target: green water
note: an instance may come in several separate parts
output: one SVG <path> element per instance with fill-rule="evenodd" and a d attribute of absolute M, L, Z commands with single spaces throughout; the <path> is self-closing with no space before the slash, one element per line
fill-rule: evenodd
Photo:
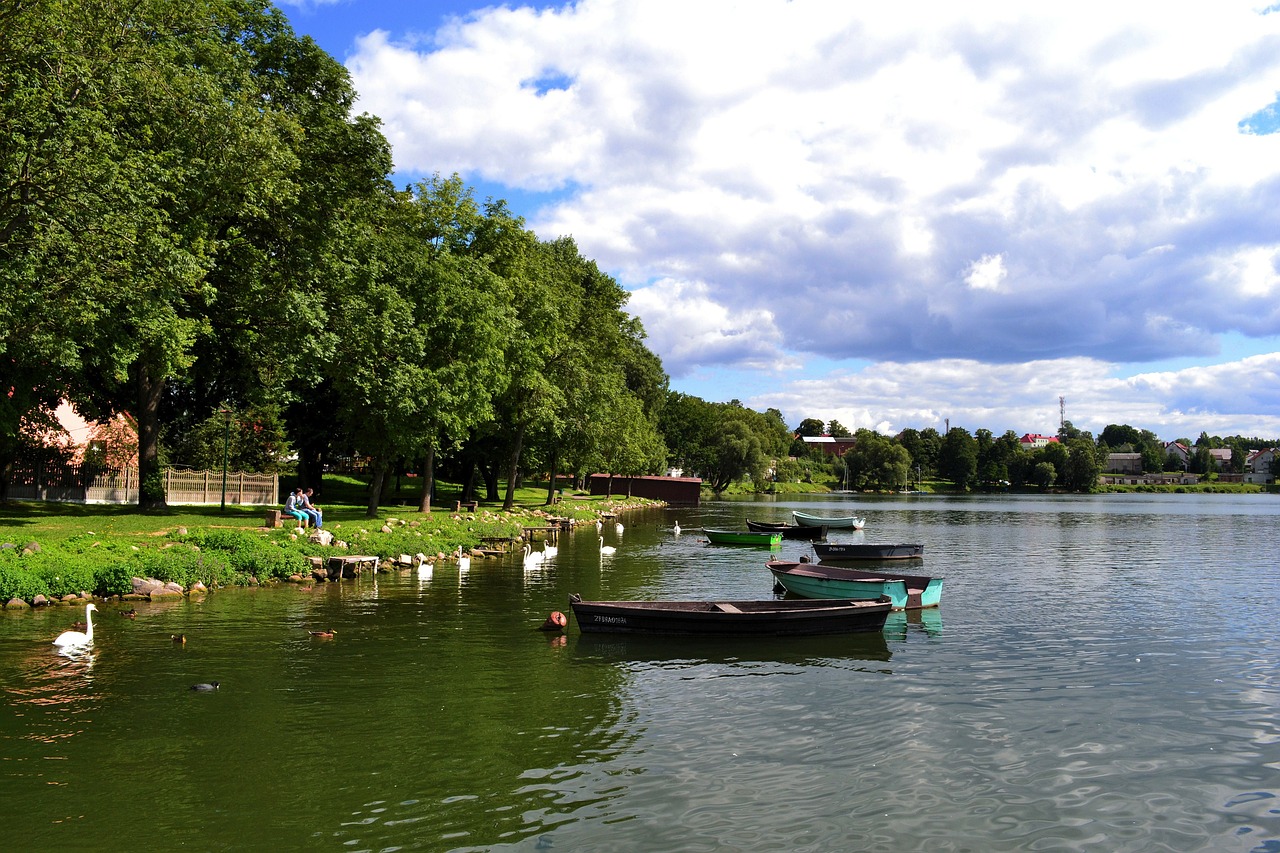
<path fill-rule="evenodd" d="M 593 528 L 564 538 L 558 558 L 531 572 L 514 559 L 476 562 L 466 574 L 453 567 L 314 587 L 216 591 L 202 600 L 139 606 L 135 621 L 102 606 L 91 660 L 58 656 L 48 642 L 83 613 L 64 609 L 0 614 L 0 797 L 6 850 L 390 850 L 1280 850 L 1276 595 L 1277 501 L 1216 495 L 1137 500 L 1120 497 L 1052 501 L 914 499 L 804 504 L 733 502 L 631 515 L 624 532 L 603 531 L 619 553 L 602 560 Z M 575 591 L 587 598 L 768 598 L 772 584 L 760 549 L 707 546 L 693 528 L 784 518 L 791 507 L 817 511 L 855 508 L 868 517 L 865 541 L 924 542 L 926 572 L 947 576 L 938 612 L 894 618 L 881 636 L 708 642 L 541 633 L 536 628 Z M 789 542 L 773 553 L 795 558 L 809 545 Z M 189 685 L 215 680 L 218 691 L 192 692 Z"/>

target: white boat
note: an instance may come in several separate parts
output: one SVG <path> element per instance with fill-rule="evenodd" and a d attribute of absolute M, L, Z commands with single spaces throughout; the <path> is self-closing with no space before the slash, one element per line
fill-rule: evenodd
<path fill-rule="evenodd" d="M 862 529 L 865 524 L 865 517 L 849 516 L 840 516 L 832 517 L 811 515 L 798 511 L 793 511 L 793 516 L 797 524 L 813 527 L 826 526 L 832 529 Z"/>

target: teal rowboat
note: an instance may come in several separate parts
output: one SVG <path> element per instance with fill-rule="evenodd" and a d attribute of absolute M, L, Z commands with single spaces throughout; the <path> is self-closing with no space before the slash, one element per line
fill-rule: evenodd
<path fill-rule="evenodd" d="M 784 561 L 770 561 L 766 564 L 772 573 L 777 584 L 790 593 L 808 598 L 873 599 L 886 596 L 890 599 L 894 610 L 929 608 L 939 606 L 943 587 L 943 578 L 901 574 L 894 572 L 873 572 L 812 563 Z"/>
<path fill-rule="evenodd" d="M 707 528 L 704 532 L 711 544 L 734 545 L 742 545 L 762 547 L 780 547 L 783 534 L 779 531 L 769 531 L 765 532 L 712 529 Z"/>

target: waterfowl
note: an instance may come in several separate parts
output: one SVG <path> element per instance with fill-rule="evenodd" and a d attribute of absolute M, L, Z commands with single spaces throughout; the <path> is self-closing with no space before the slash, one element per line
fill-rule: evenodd
<path fill-rule="evenodd" d="M 314 637 L 321 638 L 333 638 L 336 633 L 336 630 L 323 630 L 319 631 L 309 631 L 309 634 Z"/>
<path fill-rule="evenodd" d="M 595 523 L 597 533 L 601 533 L 603 528 L 603 522 L 598 518 Z"/>
<path fill-rule="evenodd" d="M 123 610 L 119 611 L 119 615 L 125 618 L 134 619 L 137 615 L 137 609 L 131 609 L 129 610 Z"/>
<path fill-rule="evenodd" d="M 616 553 L 616 548 L 613 546 L 605 546 L 602 535 L 599 539 L 601 555 L 612 555 Z"/>
<path fill-rule="evenodd" d="M 189 688 L 193 691 L 211 691 L 219 689 L 219 681 L 214 681 L 209 683 L 204 683 L 194 684 Z"/>
<path fill-rule="evenodd" d="M 468 571 L 470 566 L 470 555 L 463 553 L 462 546 L 458 546 L 456 553 L 459 571 Z"/>
<path fill-rule="evenodd" d="M 526 543 L 523 550 L 523 562 L 526 568 L 533 567 L 541 564 L 544 560 L 544 554 L 541 552 L 533 552 L 530 544 Z"/>
<path fill-rule="evenodd" d="M 171 640 L 175 643 L 181 644 L 185 644 L 186 639 L 184 634 L 171 634 Z"/>
<path fill-rule="evenodd" d="M 675 535 L 680 535 L 681 529 L 677 519 L 674 525 L 673 531 Z"/>
<path fill-rule="evenodd" d="M 549 558 L 554 558 L 558 553 L 558 546 L 551 545 L 548 540 L 544 540 L 544 546 L 543 551 L 544 559 Z"/>
<path fill-rule="evenodd" d="M 615 525 L 615 529 L 617 534 L 622 534 L 624 531 L 624 526 L 619 520 Z"/>
<path fill-rule="evenodd" d="M 91 602 L 86 605 L 86 618 L 85 622 L 86 628 L 84 632 L 73 630 L 64 631 L 53 641 L 53 645 L 63 648 L 68 648 L 92 645 L 93 641 L 93 628 L 91 614 L 98 608 Z"/>

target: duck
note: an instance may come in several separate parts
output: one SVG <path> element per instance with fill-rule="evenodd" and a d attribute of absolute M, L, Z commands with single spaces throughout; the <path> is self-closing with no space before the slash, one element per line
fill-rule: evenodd
<path fill-rule="evenodd" d="M 309 631 L 309 634 L 313 637 L 325 639 L 333 638 L 336 634 L 336 630 L 322 630 L 318 631 Z"/>
<path fill-rule="evenodd" d="M 613 546 L 608 546 L 604 545 L 603 536 L 599 537 L 600 549 L 600 555 L 612 555 L 616 553 L 616 548 Z"/>
<path fill-rule="evenodd" d="M 186 639 L 184 634 L 171 634 L 171 640 L 175 643 L 184 645 L 186 643 Z"/>
<path fill-rule="evenodd" d="M 213 691 L 219 689 L 219 681 L 213 681 L 208 683 L 200 683 L 191 685 L 190 690 L 195 691 Z"/>
<path fill-rule="evenodd" d="M 129 610 L 122 610 L 118 612 L 121 617 L 132 619 L 136 618 L 137 614 L 137 609 L 131 609 Z"/>
<path fill-rule="evenodd" d="M 65 649 L 93 645 L 93 628 L 91 613 L 97 610 L 96 605 L 91 602 L 86 605 L 85 631 L 68 630 L 62 633 L 53 641 L 53 645 Z"/>

